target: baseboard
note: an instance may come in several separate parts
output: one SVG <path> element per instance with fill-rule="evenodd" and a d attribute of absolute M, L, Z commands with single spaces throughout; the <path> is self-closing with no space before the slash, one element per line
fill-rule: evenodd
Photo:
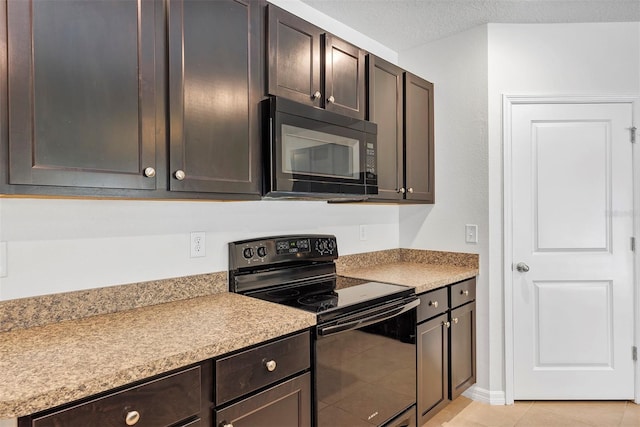
<path fill-rule="evenodd" d="M 464 396 L 475 401 L 477 401 L 493 405 L 506 405 L 505 391 L 492 391 L 478 387 L 477 385 L 473 385 L 463 393 Z"/>

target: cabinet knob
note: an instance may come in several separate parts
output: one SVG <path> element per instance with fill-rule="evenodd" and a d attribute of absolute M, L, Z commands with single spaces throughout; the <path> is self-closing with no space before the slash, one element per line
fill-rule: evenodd
<path fill-rule="evenodd" d="M 459 320 L 458 318 L 453 318 L 455 319 L 451 319 L 453 320 L 454 324 L 457 324 Z"/>
<path fill-rule="evenodd" d="M 271 372 L 275 371 L 277 367 L 277 363 L 273 360 L 270 360 L 266 362 L 265 365 L 268 371 Z"/>
<path fill-rule="evenodd" d="M 322 96 L 320 91 L 317 91 L 311 95 L 312 99 L 318 99 Z"/>
<path fill-rule="evenodd" d="M 144 175 L 147 177 L 151 177 L 149 178 L 155 177 L 156 173 L 155 169 L 152 167 L 148 167 L 144 169 Z"/>
<path fill-rule="evenodd" d="M 234 427 L 233 424 L 226 421 L 222 421 L 219 425 L 219 427 Z"/>
<path fill-rule="evenodd" d="M 469 295 L 469 291 L 467 290 L 461 290 L 460 293 L 462 295 L 468 296 Z"/>
<path fill-rule="evenodd" d="M 443 322 L 443 326 L 445 326 L 447 328 L 451 327 L 450 326 L 450 322 L 446 321 L 447 322 Z"/>
<path fill-rule="evenodd" d="M 185 172 L 182 170 L 177 170 L 174 175 L 177 180 L 184 180 L 186 176 Z"/>
<path fill-rule="evenodd" d="M 429 304 L 429 306 L 433 306 L 435 308 L 439 307 L 438 306 L 438 301 L 430 301 Z"/>
<path fill-rule="evenodd" d="M 399 193 L 400 193 L 404 194 L 406 191 L 404 187 L 403 187 L 398 190 L 396 191 Z"/>
<path fill-rule="evenodd" d="M 134 410 L 135 411 L 130 411 L 126 414 L 125 421 L 126 425 L 131 426 L 135 425 L 140 419 L 140 414 L 139 412 Z"/>
<path fill-rule="evenodd" d="M 414 192 L 413 188 L 410 187 L 408 190 L 409 193 L 413 193 Z"/>
<path fill-rule="evenodd" d="M 330 97 L 326 100 L 330 103 L 334 103 L 335 101 L 335 100 L 334 96 L 328 96 Z"/>

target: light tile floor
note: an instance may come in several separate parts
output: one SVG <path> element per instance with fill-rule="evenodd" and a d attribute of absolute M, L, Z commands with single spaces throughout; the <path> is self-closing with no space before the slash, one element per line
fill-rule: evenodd
<path fill-rule="evenodd" d="M 571 427 L 640 427 L 640 406 L 632 402 L 618 401 L 605 402 L 599 401 L 577 401 L 573 402 L 563 401 L 519 401 L 512 405 L 504 406 L 490 405 L 473 401 L 462 396 L 450 403 L 450 404 L 425 424 L 421 427 Z"/>

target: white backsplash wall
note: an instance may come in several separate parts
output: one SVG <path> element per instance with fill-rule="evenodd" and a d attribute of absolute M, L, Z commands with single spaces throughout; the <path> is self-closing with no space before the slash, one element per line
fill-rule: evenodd
<path fill-rule="evenodd" d="M 227 242 L 261 236 L 296 233 L 324 233 L 337 235 L 340 254 L 348 254 L 395 248 L 399 245 L 398 207 L 391 205 L 337 204 L 311 201 L 276 201 L 230 202 L 52 199 L 0 198 L 0 242 L 6 242 L 7 277 L 0 277 L 0 301 L 17 298 L 228 270 Z M 206 257 L 190 259 L 190 232 L 201 231 L 206 232 Z M 360 240 L 360 225 L 366 225 L 367 240 Z"/>

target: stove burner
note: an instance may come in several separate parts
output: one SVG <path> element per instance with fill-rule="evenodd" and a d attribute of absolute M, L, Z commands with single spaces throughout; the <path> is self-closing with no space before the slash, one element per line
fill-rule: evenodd
<path fill-rule="evenodd" d="M 330 294 L 319 294 L 304 296 L 298 299 L 298 303 L 304 306 L 315 307 L 318 312 L 333 308 L 338 305 L 338 296 L 335 292 Z"/>

